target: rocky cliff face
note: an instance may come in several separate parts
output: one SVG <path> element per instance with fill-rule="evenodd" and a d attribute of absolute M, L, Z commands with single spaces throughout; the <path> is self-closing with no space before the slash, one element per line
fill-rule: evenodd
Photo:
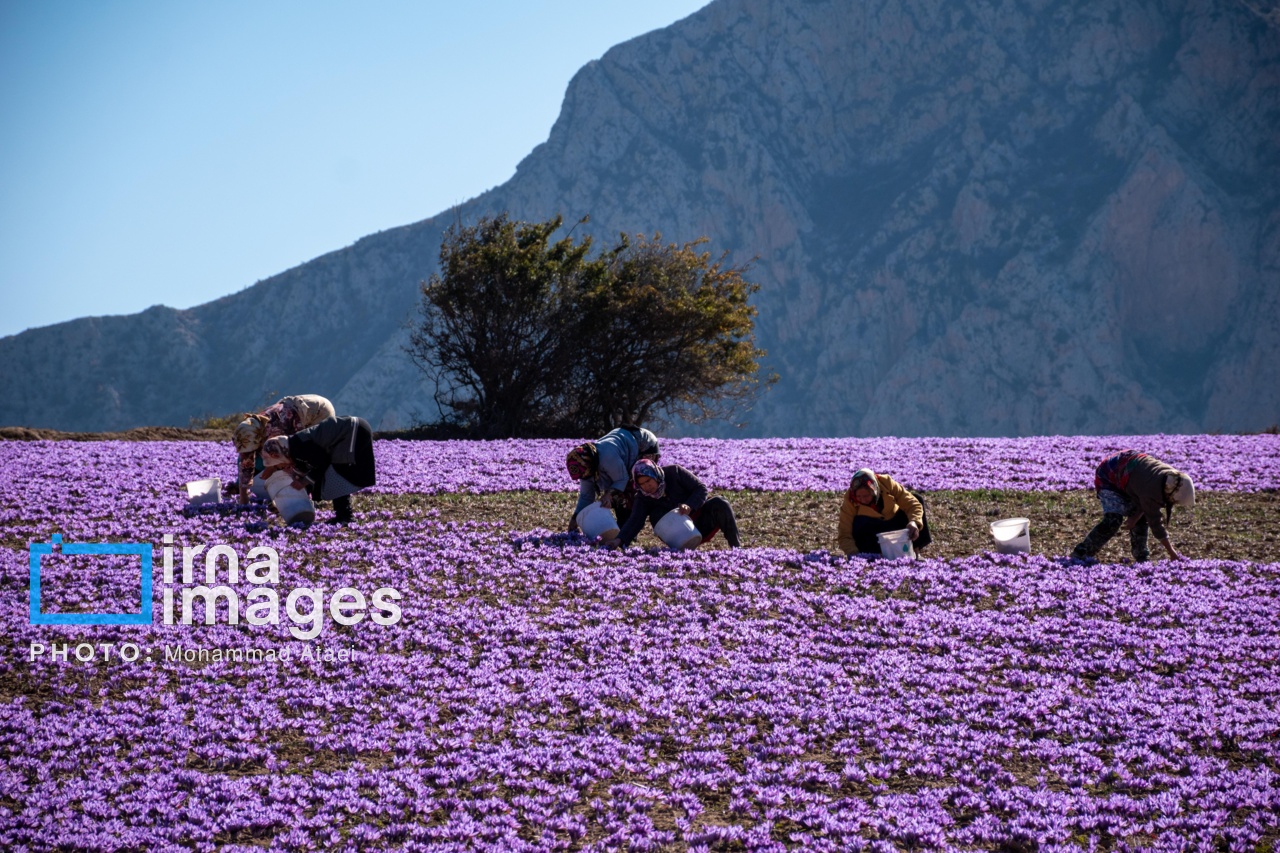
<path fill-rule="evenodd" d="M 510 182 L 463 205 L 463 218 L 506 209 L 519 218 L 591 215 L 596 234 L 657 230 L 673 241 L 706 235 L 737 260 L 757 256 L 759 337 L 781 379 L 749 415 L 749 434 L 967 435 L 1249 430 L 1280 422 L 1280 34 L 1235 0 L 1173 2 L 1008 0 L 830 2 L 718 0 L 688 19 L 615 48 L 575 76 L 551 136 L 525 159 Z M 432 413 L 430 395 L 400 349 L 419 281 L 429 275 L 450 213 L 368 239 L 211 304 L 181 312 L 158 308 L 132 317 L 76 321 L 0 340 L 6 366 L 0 423 L 92 429 L 184 421 L 191 415 L 251 406 L 269 392 L 320 392 L 390 428 Z"/>

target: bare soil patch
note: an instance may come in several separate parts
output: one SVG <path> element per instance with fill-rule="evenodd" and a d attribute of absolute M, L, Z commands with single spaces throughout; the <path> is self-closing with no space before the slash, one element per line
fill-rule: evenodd
<path fill-rule="evenodd" d="M 927 504 L 933 543 L 921 556 L 955 559 L 992 549 L 989 523 L 1002 518 L 1028 517 L 1033 554 L 1067 555 L 1102 516 L 1094 491 L 1042 492 L 980 490 L 919 492 Z M 1169 529 L 1174 546 L 1188 558 L 1235 560 L 1265 563 L 1280 562 L 1280 491 L 1256 493 L 1200 492 L 1194 512 L 1175 510 Z M 836 531 L 841 494 L 834 492 L 740 492 L 718 492 L 733 505 L 744 545 L 808 551 L 837 548 Z M 482 495 L 446 494 L 357 496 L 357 512 L 363 507 L 415 512 L 439 511 L 440 520 L 502 522 L 514 531 L 566 529 L 573 502 L 572 496 L 537 492 L 512 492 Z M 1098 556 L 1103 562 L 1119 562 L 1130 557 L 1127 535 L 1121 531 Z M 635 544 L 645 547 L 660 546 L 648 525 Z M 1164 554 L 1152 537 L 1150 544 L 1154 559 Z M 722 535 L 704 547 L 725 548 Z"/>
<path fill-rule="evenodd" d="M 230 429 L 215 429 L 154 426 L 114 432 L 70 432 L 57 430 L 22 427 L 0 427 L 0 440 L 31 441 L 49 440 L 54 441 L 106 441 L 110 440 L 127 441 L 231 441 Z"/>

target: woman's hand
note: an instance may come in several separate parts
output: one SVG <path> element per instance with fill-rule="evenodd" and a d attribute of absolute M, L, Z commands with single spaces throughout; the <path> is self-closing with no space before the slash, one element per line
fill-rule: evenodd
<path fill-rule="evenodd" d="M 620 537 L 615 537 L 601 543 L 609 550 L 614 550 L 622 546 Z"/>
<path fill-rule="evenodd" d="M 909 538 L 913 541 L 917 540 L 920 533 L 920 530 L 915 521 L 910 521 L 906 528 L 909 534 Z"/>
<path fill-rule="evenodd" d="M 611 509 L 613 500 L 612 491 L 610 490 L 606 490 L 600 495 L 599 502 L 602 508 Z"/>
<path fill-rule="evenodd" d="M 691 514 L 691 509 L 687 504 L 682 504 L 675 509 L 678 514 L 687 516 Z"/>

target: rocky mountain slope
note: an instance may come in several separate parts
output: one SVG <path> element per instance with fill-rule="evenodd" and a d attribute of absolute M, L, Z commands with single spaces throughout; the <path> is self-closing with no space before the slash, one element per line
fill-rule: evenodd
<path fill-rule="evenodd" d="M 531 152 L 508 183 L 431 219 L 371 237 L 225 298 L 183 312 L 159 307 L 128 317 L 82 319 L 1 339 L 0 424 L 100 430 L 165 423 L 256 405 L 273 392 L 317 392 L 389 429 L 431 415 L 431 394 L 401 350 L 420 280 L 432 273 L 442 231 L 452 220 L 505 210 L 522 219 L 590 215 L 596 234 L 657 230 L 673 241 L 705 235 L 735 259 L 757 258 L 759 337 L 780 380 L 748 415 L 747 435 L 968 435 L 1253 430 L 1280 420 L 1280 33 L 1236 0 L 951 0 L 873 0 L 863 3 L 792 0 L 717 0 L 690 18 L 614 48 L 576 74 L 548 140 Z"/>

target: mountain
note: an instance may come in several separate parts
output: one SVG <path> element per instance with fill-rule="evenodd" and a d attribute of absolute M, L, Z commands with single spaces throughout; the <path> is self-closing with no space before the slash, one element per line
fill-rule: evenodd
<path fill-rule="evenodd" d="M 89 430 L 172 423 L 256 405 L 275 393 L 319 392 L 388 429 L 432 414 L 431 392 L 401 350 L 420 281 L 432 273 L 444 227 L 503 209 L 524 220 L 590 214 L 594 234 L 659 231 L 673 242 L 704 235 L 736 261 L 756 257 L 758 337 L 780 379 L 748 415 L 747 435 L 984 435 L 1252 431 L 1280 421 L 1280 31 L 1238 0 L 992 0 L 871 0 L 717 0 L 687 19 L 614 48 L 574 76 L 550 137 L 527 156 L 509 182 L 436 217 L 373 236 L 214 302 L 184 311 L 157 307 L 133 316 L 82 319 L 1 339 L 0 423 Z"/>

